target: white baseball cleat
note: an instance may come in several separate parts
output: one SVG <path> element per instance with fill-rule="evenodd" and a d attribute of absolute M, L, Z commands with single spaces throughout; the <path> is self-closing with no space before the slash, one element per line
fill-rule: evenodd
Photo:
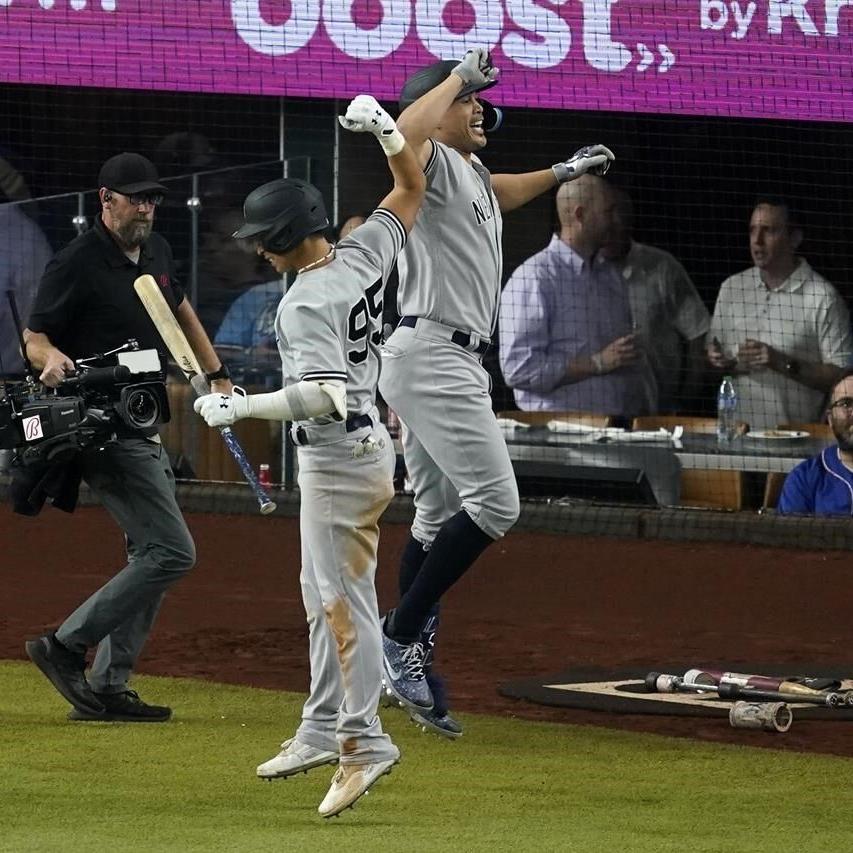
<path fill-rule="evenodd" d="M 282 750 L 273 758 L 257 766 L 257 776 L 264 780 L 271 780 L 284 778 L 325 765 L 337 764 L 340 754 L 336 751 L 322 750 L 300 742 L 294 737 L 281 744 Z"/>
<path fill-rule="evenodd" d="M 346 809 L 352 807 L 361 796 L 367 793 L 371 786 L 383 776 L 391 772 L 392 768 L 400 759 L 399 751 L 396 757 L 392 759 L 364 764 L 351 765 L 340 765 L 334 775 L 329 790 L 318 808 L 318 813 L 325 818 L 335 816 Z"/>

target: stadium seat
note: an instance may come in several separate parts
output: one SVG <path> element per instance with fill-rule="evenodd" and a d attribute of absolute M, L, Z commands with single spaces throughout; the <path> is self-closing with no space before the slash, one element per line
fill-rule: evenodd
<path fill-rule="evenodd" d="M 693 507 L 736 510 L 740 510 L 743 505 L 743 473 L 738 471 L 707 469 L 683 469 L 681 475 L 681 494 L 680 505 Z M 632 428 L 636 430 L 653 430 L 663 427 L 670 430 L 679 424 L 686 432 L 712 434 L 716 433 L 717 423 L 716 418 L 672 415 L 655 415 L 634 418 Z"/>

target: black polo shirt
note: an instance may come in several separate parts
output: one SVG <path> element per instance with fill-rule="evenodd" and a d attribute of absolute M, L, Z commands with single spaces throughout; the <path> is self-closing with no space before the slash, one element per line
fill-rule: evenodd
<path fill-rule="evenodd" d="M 141 249 L 138 263 L 134 263 L 123 253 L 98 215 L 94 226 L 57 253 L 47 266 L 41 280 L 27 326 L 32 331 L 46 334 L 53 345 L 74 360 L 114 349 L 134 337 L 142 349 L 154 348 L 165 354 L 167 349 L 133 288 L 135 278 L 150 273 L 159 284 L 173 312 L 184 299 L 183 288 L 177 283 L 171 248 L 163 237 L 153 232 Z"/>

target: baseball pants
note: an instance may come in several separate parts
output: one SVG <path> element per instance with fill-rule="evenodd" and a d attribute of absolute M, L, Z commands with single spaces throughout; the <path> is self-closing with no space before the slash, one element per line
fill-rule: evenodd
<path fill-rule="evenodd" d="M 382 651 L 375 578 L 379 532 L 378 520 L 393 496 L 394 451 L 390 437 L 382 423 L 332 443 L 298 447 L 302 554 L 301 587 L 309 629 L 311 684 L 296 739 L 322 750 L 339 751 L 341 764 L 363 764 L 396 758 L 397 750 L 382 729 L 377 713 L 381 691 Z"/>
<path fill-rule="evenodd" d="M 419 320 L 416 328 L 398 327 L 383 347 L 379 387 L 383 397 L 404 423 L 402 442 L 407 470 L 415 492 L 415 516 L 411 535 L 425 545 L 431 544 L 442 525 L 462 508 L 484 533 L 496 540 L 505 534 L 519 517 L 519 499 L 517 486 L 507 448 L 491 407 L 489 391 L 490 380 L 477 355 L 448 340 L 453 331 L 440 324 Z"/>

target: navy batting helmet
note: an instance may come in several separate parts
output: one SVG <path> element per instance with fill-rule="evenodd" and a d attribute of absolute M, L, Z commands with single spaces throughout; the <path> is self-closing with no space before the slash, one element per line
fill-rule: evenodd
<path fill-rule="evenodd" d="M 246 197 L 243 208 L 245 224 L 233 234 L 234 238 L 259 240 L 266 250 L 279 254 L 291 251 L 310 235 L 324 231 L 329 224 L 322 196 L 313 185 L 298 179 L 281 178 L 267 183 L 255 189 Z"/>
<path fill-rule="evenodd" d="M 401 92 L 398 104 L 401 112 L 425 94 L 440 84 L 449 77 L 452 71 L 460 62 L 454 60 L 441 60 L 414 73 L 406 81 Z M 487 132 L 496 131 L 502 122 L 503 115 L 501 110 L 493 106 L 490 102 L 478 97 L 484 111 L 484 128 Z M 469 83 L 464 85 L 457 96 L 457 100 L 474 93 L 480 92 L 497 84 L 497 79 L 481 84 Z"/>

